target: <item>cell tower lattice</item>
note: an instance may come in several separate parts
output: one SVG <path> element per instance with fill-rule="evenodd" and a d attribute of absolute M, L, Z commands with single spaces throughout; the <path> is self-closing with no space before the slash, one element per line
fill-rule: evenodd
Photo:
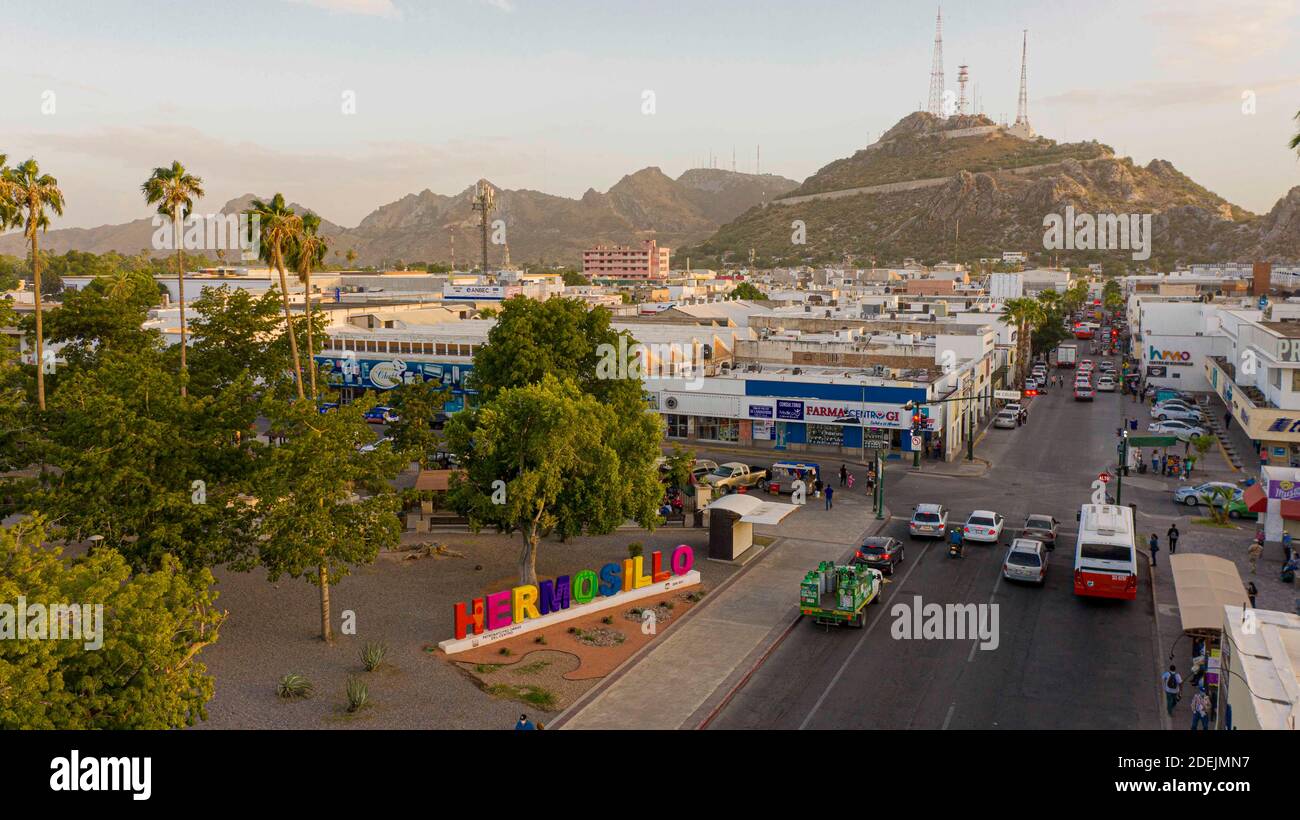
<path fill-rule="evenodd" d="M 1027 30 L 1023 30 L 1022 59 L 1017 115 L 1015 125 L 1029 126 L 1028 113 L 1027 74 Z"/>
<path fill-rule="evenodd" d="M 937 117 L 943 117 L 944 72 L 943 65 L 942 30 L 941 6 L 937 16 L 928 106 L 929 113 Z"/>
<path fill-rule="evenodd" d="M 472 210 L 476 211 L 481 213 L 482 261 L 482 266 L 481 270 L 484 275 L 488 272 L 488 230 L 490 213 L 495 210 L 495 191 L 485 179 L 481 179 L 477 185 L 476 194 L 473 201 Z"/>
<path fill-rule="evenodd" d="M 963 116 L 967 114 L 967 94 L 966 90 L 969 77 L 967 65 L 960 65 L 958 74 L 959 94 L 957 105 L 957 113 Z"/>

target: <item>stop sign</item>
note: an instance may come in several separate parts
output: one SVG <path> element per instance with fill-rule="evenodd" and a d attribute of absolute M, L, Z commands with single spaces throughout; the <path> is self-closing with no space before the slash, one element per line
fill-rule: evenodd
<path fill-rule="evenodd" d="M 1098 475 L 1098 480 L 1104 483 L 1108 483 L 1111 477 L 1109 473 L 1103 473 Z"/>

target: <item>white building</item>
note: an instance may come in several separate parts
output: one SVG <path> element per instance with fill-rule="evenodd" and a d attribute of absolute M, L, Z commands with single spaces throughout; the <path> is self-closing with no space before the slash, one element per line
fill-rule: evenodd
<path fill-rule="evenodd" d="M 1224 611 L 1219 703 L 1215 729 L 1300 730 L 1300 615 L 1255 609 L 1244 612 L 1242 606 L 1224 605 Z"/>

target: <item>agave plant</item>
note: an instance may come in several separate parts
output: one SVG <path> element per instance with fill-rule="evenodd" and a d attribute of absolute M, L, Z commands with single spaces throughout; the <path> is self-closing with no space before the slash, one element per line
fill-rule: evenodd
<path fill-rule="evenodd" d="M 347 711 L 350 713 L 355 713 L 369 703 L 367 686 L 365 682 L 356 677 L 349 676 L 347 684 L 346 691 L 348 703 Z"/>
<path fill-rule="evenodd" d="M 290 673 L 283 676 L 277 687 L 277 694 L 283 699 L 306 698 L 313 694 L 313 687 L 309 680 L 302 676 L 295 673 Z"/>
<path fill-rule="evenodd" d="M 370 642 L 365 645 L 362 651 L 361 656 L 364 668 L 369 672 L 373 672 L 384 662 L 388 649 L 385 643 L 381 643 Z"/>

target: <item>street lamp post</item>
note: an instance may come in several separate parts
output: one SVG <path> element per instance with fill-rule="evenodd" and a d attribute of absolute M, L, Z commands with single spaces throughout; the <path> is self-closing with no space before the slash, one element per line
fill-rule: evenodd
<path fill-rule="evenodd" d="M 884 520 L 884 515 L 885 493 L 884 486 L 885 476 L 884 461 L 879 451 L 877 451 L 876 459 L 877 469 L 877 493 L 876 520 Z"/>
<path fill-rule="evenodd" d="M 1128 461 L 1129 438 L 1127 429 L 1121 431 L 1121 436 L 1118 448 L 1119 452 L 1119 465 L 1117 471 L 1116 506 L 1122 505 L 1122 480 Z"/>

